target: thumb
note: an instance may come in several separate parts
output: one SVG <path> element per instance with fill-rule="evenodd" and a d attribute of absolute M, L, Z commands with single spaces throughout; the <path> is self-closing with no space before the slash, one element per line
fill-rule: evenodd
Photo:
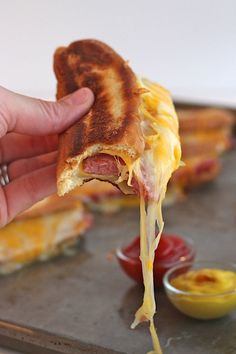
<path fill-rule="evenodd" d="M 24 96 L 10 91 L 0 86 L 0 137 L 4 136 L 7 132 L 13 131 L 19 133 L 33 135 L 48 135 L 62 132 L 64 130 L 88 112 L 92 105 L 94 100 L 93 92 L 87 88 L 82 88 L 67 96 L 57 102 L 51 102 Z"/>

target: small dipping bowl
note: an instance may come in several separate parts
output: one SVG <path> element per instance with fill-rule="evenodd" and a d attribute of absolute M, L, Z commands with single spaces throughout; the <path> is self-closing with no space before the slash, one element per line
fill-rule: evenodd
<path fill-rule="evenodd" d="M 232 263 L 202 261 L 200 262 L 178 265 L 169 270 L 165 275 L 163 281 L 166 293 L 171 303 L 181 312 L 193 318 L 204 320 L 214 319 L 222 317 L 236 310 L 236 264 Z M 196 282 L 196 289 L 180 290 L 176 284 L 178 276 L 187 275 L 192 271 L 201 271 L 201 273 L 197 273 Z M 232 282 L 232 287 L 227 290 L 219 289 L 222 284 L 230 283 L 227 280 L 230 275 L 228 272 L 234 273 L 235 277 L 233 275 L 230 279 Z M 218 291 L 213 290 L 215 284 L 220 286 Z M 214 271 L 225 271 L 225 273 L 215 274 L 214 278 Z M 199 290 L 199 283 L 202 288 L 201 293 Z M 207 288 L 212 290 L 207 293 Z M 175 285 L 171 282 L 175 279 Z M 185 284 L 183 280 L 182 285 Z"/>
<path fill-rule="evenodd" d="M 159 287 L 163 285 L 163 278 L 166 272 L 173 267 L 180 264 L 190 264 L 194 261 L 195 255 L 195 249 L 191 240 L 186 238 L 175 235 L 172 235 L 164 233 L 161 237 L 157 250 L 155 252 L 155 258 L 153 267 L 154 281 L 156 287 Z M 122 248 L 118 248 L 116 251 L 116 255 L 120 265 L 123 270 L 127 275 L 138 283 L 143 285 L 142 267 L 141 262 L 139 257 L 140 253 L 140 237 L 136 237 L 130 244 Z"/>

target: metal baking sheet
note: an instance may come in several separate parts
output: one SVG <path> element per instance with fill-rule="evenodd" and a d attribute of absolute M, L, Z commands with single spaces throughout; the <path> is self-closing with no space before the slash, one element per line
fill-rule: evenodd
<path fill-rule="evenodd" d="M 134 315 L 142 300 L 142 288 L 134 283 L 122 273 L 116 259 L 109 260 L 108 254 L 118 246 L 126 244 L 139 232 L 139 214 L 137 210 L 125 210 L 113 215 L 96 215 L 94 226 L 81 243 L 78 253 L 71 257 L 60 257 L 46 264 L 35 264 L 15 274 L 0 278 L 0 345 L 6 345 L 32 354 L 57 353 L 108 353 L 143 354 L 152 348 L 147 324 L 143 324 L 134 330 L 129 329 Z M 172 232 L 192 238 L 196 246 L 198 259 L 212 260 L 235 261 L 236 256 L 236 152 L 231 152 L 223 158 L 223 170 L 217 181 L 190 194 L 188 199 L 164 210 L 164 217 L 166 222 L 165 231 Z M 157 294 L 157 314 L 155 320 L 161 344 L 165 354 L 227 354 L 236 353 L 236 313 L 219 320 L 207 321 L 200 321 L 189 318 L 178 312 L 168 301 L 162 289 Z"/>

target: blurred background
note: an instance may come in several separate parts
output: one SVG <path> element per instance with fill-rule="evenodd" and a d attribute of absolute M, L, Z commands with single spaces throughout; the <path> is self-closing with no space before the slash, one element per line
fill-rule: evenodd
<path fill-rule="evenodd" d="M 210 103 L 216 103 L 236 107 L 236 23 L 235 19 L 236 9 L 236 0 L 201 0 L 197 1 L 189 0 L 169 0 L 161 1 L 157 0 L 133 1 L 121 0 L 117 1 L 101 0 L 97 1 L 65 0 L 38 1 L 32 0 L 0 0 L 0 23 L 1 48 L 0 63 L 0 84 L 10 89 L 23 93 L 44 98 L 55 98 L 55 80 L 52 67 L 53 52 L 58 46 L 67 45 L 72 41 L 84 38 L 95 38 L 105 41 L 120 53 L 124 58 L 128 59 L 135 72 L 156 81 L 169 88 L 175 97 L 180 99 Z"/>
<path fill-rule="evenodd" d="M 0 232 L 0 273 L 16 271 L 34 261 L 47 259 L 58 253 L 73 253 L 74 257 L 62 257 L 55 261 L 29 267 L 8 277 L 0 277 L 0 345 L 28 349 L 28 353 L 36 353 L 28 343 L 36 343 L 39 352 L 54 345 L 55 353 L 65 338 L 71 338 L 74 343 L 89 343 L 88 347 L 83 346 L 83 351 L 95 344 L 95 348 L 102 346 L 117 351 L 138 353 L 148 351 L 149 339 L 144 328 L 131 334 L 127 329 L 141 300 L 141 292 L 124 277 L 117 262 L 109 262 L 116 248 L 127 244 L 138 232 L 138 198 L 131 196 L 124 197 L 113 185 L 92 181 L 65 198 L 49 197 L 21 214 Z M 57 47 L 69 45 L 73 41 L 86 38 L 100 39 L 111 46 L 127 60 L 135 72 L 169 88 L 177 102 L 201 103 L 203 107 L 213 105 L 236 109 L 236 0 L 115 0 L 0 0 L 0 85 L 23 94 L 48 99 L 55 99 L 56 82 L 53 70 L 53 53 Z M 236 111 L 227 109 L 185 109 L 191 106 L 178 104 L 178 113 L 184 166 L 173 175 L 169 184 L 165 211 L 166 233 L 185 236 L 196 245 L 198 259 L 235 260 L 235 198 L 236 164 L 235 141 Z M 189 353 L 197 348 L 203 353 L 233 353 L 235 346 L 235 321 L 228 318 L 206 324 L 194 322 L 173 312 L 164 293 L 160 291 L 159 322 L 161 343 L 165 343 L 165 353 Z M 19 354 L 18 350 L 14 352 L 0 349 L 0 354 Z M 54 337 L 42 336 L 42 328 Z M 186 255 L 178 254 L 180 260 L 189 260 Z M 195 256 L 195 251 L 190 249 L 191 262 Z M 106 336 L 100 319 L 106 326 Z M 165 254 L 172 257 L 172 250 Z M 178 206 L 170 206 L 175 202 L 179 202 Z M 70 350 L 66 341 L 66 353 Z M 32 325 L 33 331 L 25 330 Z M 9 321 L 10 326 L 6 326 L 4 321 Z M 85 232 L 87 236 L 79 242 Z M 94 228 L 92 222 L 95 217 Z"/>

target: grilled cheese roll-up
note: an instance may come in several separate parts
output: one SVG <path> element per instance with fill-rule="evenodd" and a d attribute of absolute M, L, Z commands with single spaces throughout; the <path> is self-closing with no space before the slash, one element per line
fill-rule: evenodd
<path fill-rule="evenodd" d="M 46 260 L 60 253 L 76 243 L 80 235 L 88 230 L 92 223 L 92 218 L 90 214 L 85 211 L 82 204 L 76 200 L 76 207 L 68 208 L 68 206 L 64 209 L 59 210 L 58 206 L 55 205 L 53 213 L 48 211 L 53 209 L 50 198 L 36 204 L 34 210 L 22 215 L 22 220 L 15 220 L 0 230 L 0 274 L 8 273 L 21 268 L 27 264 L 37 260 Z M 49 213 L 44 214 L 43 209 Z"/>
<path fill-rule="evenodd" d="M 95 178 L 108 181 L 118 186 L 126 194 L 135 192 L 140 195 L 140 228 L 141 246 L 140 257 L 142 264 L 145 293 L 142 306 L 136 313 L 132 328 L 144 321 L 149 321 L 154 350 L 153 353 L 162 353 L 155 330 L 153 318 L 156 310 L 154 293 L 153 272 L 153 263 L 156 249 L 164 226 L 161 208 L 168 182 L 174 170 L 178 168 L 180 163 L 181 151 L 178 130 L 178 119 L 169 92 L 162 87 L 148 80 L 140 79 L 135 75 L 126 62 L 118 54 L 105 44 L 94 40 L 84 40 L 72 43 L 68 48 L 60 48 L 55 52 L 54 65 L 55 71 L 58 82 L 58 99 L 83 86 L 89 87 L 95 93 L 95 103 L 89 113 L 63 134 L 60 139 L 57 181 L 59 195 L 63 195 L 78 185 Z"/>
<path fill-rule="evenodd" d="M 139 112 L 140 100 L 140 90 L 135 75 L 124 60 L 114 51 L 104 43 L 94 40 L 82 40 L 71 44 L 68 48 L 58 48 L 54 57 L 54 68 L 58 83 L 57 95 L 58 99 L 84 86 L 88 87 L 95 93 L 95 102 L 90 112 L 64 133 L 60 136 L 58 174 L 58 195 L 63 195 L 79 185 L 93 178 L 98 178 L 102 180 L 107 180 L 119 186 L 125 192 L 129 192 L 126 183 L 121 183 L 126 179 L 132 164 L 144 151 L 145 144 L 141 129 Z"/>
<path fill-rule="evenodd" d="M 75 195 L 71 193 L 66 195 L 62 198 L 55 194 L 44 199 L 38 202 L 28 209 L 27 209 L 21 213 L 16 216 L 15 220 L 19 220 L 32 218 L 46 215 L 61 211 L 65 211 L 65 210 L 77 208 L 81 209 L 82 208 L 81 203 L 75 196 Z"/>
<path fill-rule="evenodd" d="M 55 52 L 54 61 L 54 69 L 58 81 L 57 94 L 58 99 L 83 86 L 89 87 L 95 93 L 95 102 L 90 112 L 64 133 L 60 136 L 57 180 L 58 184 L 58 194 L 63 195 L 79 185 L 94 178 L 105 180 L 117 185 L 126 194 L 140 192 L 140 185 L 143 193 L 154 199 L 158 199 L 159 195 L 150 195 L 154 190 L 151 185 L 153 181 L 147 181 L 146 175 L 149 174 L 143 158 L 144 155 L 149 156 L 150 164 L 153 164 L 151 154 L 147 152 L 152 150 L 152 146 L 159 145 L 162 139 L 160 132 L 171 141 L 171 154 L 175 162 L 173 169 L 177 169 L 180 156 L 180 150 L 178 136 L 178 120 L 169 93 L 162 87 L 149 81 L 137 78 L 127 63 L 113 50 L 103 43 L 95 40 L 82 40 L 73 43 L 66 48 L 60 48 Z M 166 159 L 168 152 L 158 148 L 159 155 L 162 150 L 162 159 Z"/>
<path fill-rule="evenodd" d="M 190 158 L 184 160 L 185 165 L 176 171 L 173 175 L 170 181 L 169 187 L 169 191 L 171 192 L 175 191 L 179 193 L 176 197 L 181 197 L 185 192 L 201 185 L 212 181 L 218 176 L 221 166 L 221 164 L 218 158 L 214 156 L 209 156 L 206 155 L 202 156 L 198 156 Z"/>
<path fill-rule="evenodd" d="M 184 133 L 181 134 L 181 142 L 183 157 L 183 159 L 197 156 L 202 156 L 211 154 L 217 156 L 230 149 L 233 147 L 234 143 L 231 129 L 226 128 L 224 129 L 220 129 L 216 131 L 200 131 Z"/>
<path fill-rule="evenodd" d="M 178 110 L 178 114 L 180 127 L 180 135 L 182 148 L 183 158 L 189 158 L 197 156 L 210 155 L 219 155 L 233 147 L 234 143 L 233 131 L 234 119 L 233 114 L 229 111 L 221 109 L 205 108 L 207 109 Z"/>
<path fill-rule="evenodd" d="M 207 131 L 211 131 L 215 130 L 224 129 L 227 127 L 231 128 L 234 124 L 234 116 L 230 111 L 222 109 L 212 108 L 207 108 L 203 109 L 190 109 L 178 110 L 180 133 L 185 132 Z"/>

